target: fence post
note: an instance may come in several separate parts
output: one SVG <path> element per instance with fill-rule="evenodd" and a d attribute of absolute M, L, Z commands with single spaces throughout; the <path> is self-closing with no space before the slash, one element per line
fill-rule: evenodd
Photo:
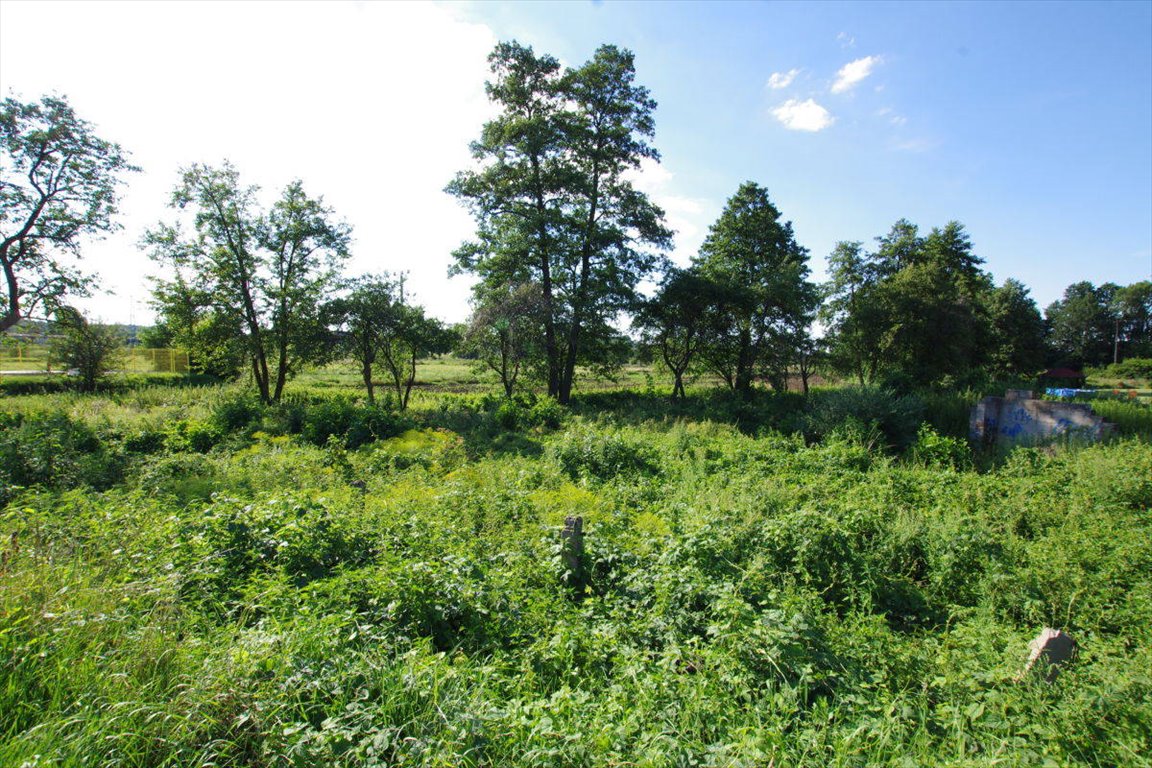
<path fill-rule="evenodd" d="M 561 533 L 561 544 L 562 560 L 566 573 L 566 579 L 570 587 L 579 588 L 584 585 L 583 559 L 584 543 L 583 520 L 581 516 L 566 516 L 564 528 Z"/>

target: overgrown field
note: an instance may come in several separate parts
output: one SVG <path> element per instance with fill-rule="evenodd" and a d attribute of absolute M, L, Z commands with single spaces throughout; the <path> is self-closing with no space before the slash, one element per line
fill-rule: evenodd
<path fill-rule="evenodd" d="M 1110 404 L 1124 434 L 1108 445 L 1019 449 L 1007 455 L 973 457 L 960 438 L 967 399 L 918 401 L 847 391 L 739 403 L 703 393 L 674 408 L 640 392 L 591 394 L 569 411 L 546 401 L 503 402 L 492 397 L 440 395 L 404 416 L 321 393 L 301 394 L 277 408 L 263 408 L 235 390 L 153 388 L 107 396 L 23 396 L 0 399 L 0 766 L 1148 766 L 1152 740 L 1152 413 L 1138 404 Z M 1079 642 L 1079 657 L 1050 684 L 1033 675 L 1018 681 L 1030 639 L 1046 626 L 1064 629 Z M 566 516 L 583 516 L 586 546 L 576 570 L 565 556 L 560 535 Z"/>

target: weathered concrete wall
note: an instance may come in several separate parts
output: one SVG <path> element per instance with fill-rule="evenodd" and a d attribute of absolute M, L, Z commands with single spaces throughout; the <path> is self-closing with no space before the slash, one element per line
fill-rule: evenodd
<path fill-rule="evenodd" d="M 1035 400 L 1029 390 L 1009 390 L 1004 397 L 985 397 L 973 408 L 970 418 L 970 439 L 989 445 L 994 443 L 1010 445 L 1034 444 L 1071 434 L 1093 441 L 1098 441 L 1109 433 L 1111 427 L 1087 405 L 1082 404 Z"/>

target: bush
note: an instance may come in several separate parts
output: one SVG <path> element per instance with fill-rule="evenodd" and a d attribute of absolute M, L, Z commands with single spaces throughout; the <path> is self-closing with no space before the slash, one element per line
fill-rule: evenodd
<path fill-rule="evenodd" d="M 120 456 L 109 451 L 93 430 L 61 413 L 26 415 L 7 414 L 0 423 L 0 504 L 6 503 L 14 493 L 14 488 L 39 485 L 49 488 L 60 489 L 88 486 L 99 489 L 109 488 L 120 480 L 123 472 L 123 462 Z"/>
<path fill-rule="evenodd" d="M 655 474 L 658 470 L 657 458 L 654 450 L 647 446 L 633 442 L 616 433 L 605 434 L 589 429 L 572 430 L 552 447 L 552 456 L 566 473 L 574 479 L 587 479 L 608 480 L 615 477 L 642 474 Z"/>
<path fill-rule="evenodd" d="M 1128 358 L 1122 362 L 1110 365 L 1105 370 L 1106 375 L 1113 378 L 1126 379 L 1152 379 L 1152 358 Z"/>
<path fill-rule="evenodd" d="M 328 398 L 301 406 L 297 405 L 298 431 L 301 437 L 307 442 L 317 446 L 326 446 L 330 437 L 335 436 L 343 440 L 346 448 L 353 449 L 368 443 L 399 435 L 411 425 L 407 419 L 379 406 L 361 405 L 342 398 Z"/>
<path fill-rule="evenodd" d="M 233 432 L 243 430 L 258 422 L 262 416 L 265 409 L 258 399 L 250 394 L 236 393 L 220 398 L 212 407 L 210 420 L 224 432 Z"/>
<path fill-rule="evenodd" d="M 216 424 L 192 419 L 184 419 L 172 423 L 164 432 L 164 445 L 168 450 L 176 452 L 189 452 L 206 453 L 218 444 L 224 436 L 222 429 Z"/>
<path fill-rule="evenodd" d="M 887 390 L 871 387 L 848 387 L 840 389 L 822 391 L 813 395 L 804 420 L 804 433 L 811 440 L 821 440 L 830 435 L 842 432 L 847 427 L 852 435 L 870 441 L 879 439 L 881 445 L 875 446 L 900 453 L 915 441 L 923 413 L 923 403 L 918 397 L 911 395 L 899 395 Z"/>
<path fill-rule="evenodd" d="M 965 439 L 941 435 L 928 424 L 922 424 L 919 430 L 915 442 L 908 453 L 912 461 L 921 465 L 954 469 L 963 469 L 971 466 L 972 454 Z"/>
<path fill-rule="evenodd" d="M 502 429 L 509 431 L 521 431 L 536 428 L 556 429 L 561 426 L 567 413 L 565 408 L 551 398 L 538 398 L 533 394 L 511 398 L 500 398 L 492 412 L 495 423 Z"/>

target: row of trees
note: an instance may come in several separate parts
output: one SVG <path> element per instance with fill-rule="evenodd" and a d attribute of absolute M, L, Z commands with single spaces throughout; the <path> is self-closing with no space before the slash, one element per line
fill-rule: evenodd
<path fill-rule="evenodd" d="M 340 268 L 349 255 L 350 227 L 338 219 L 322 200 L 309 197 L 298 180 L 288 185 L 267 212 L 257 202 L 258 188 L 243 185 L 232 165 L 217 168 L 196 165 L 185 170 L 172 198 L 172 207 L 183 214 L 178 221 L 161 225 L 145 234 L 144 244 L 170 277 L 154 279 L 153 302 L 163 321 L 163 342 L 191 350 L 197 369 L 230 378 L 247 365 L 263 402 L 279 402 L 287 382 L 302 366 L 344 357 L 356 360 L 370 401 L 375 402 L 375 381 L 382 373 L 389 379 L 401 409 L 407 406 L 419 358 L 448 351 L 453 344 L 448 328 L 405 300 L 403 280 L 371 275 L 348 280 Z"/>
<path fill-rule="evenodd" d="M 453 271 L 476 276 L 472 318 L 453 333 L 405 297 L 403 279 L 383 275 L 344 278 L 351 228 L 295 181 L 267 208 L 231 165 L 188 167 L 172 195 L 173 220 L 149 230 L 142 245 L 165 271 L 154 283 L 154 304 L 162 320 L 152 341 L 188 348 L 200 370 L 228 377 L 248 370 L 262 399 L 275 403 L 299 367 L 341 356 L 355 361 L 371 401 L 380 376 L 389 382 L 401 407 L 407 404 L 419 358 L 454 348 L 495 371 L 509 396 L 528 379 L 563 403 L 571 399 L 577 367 L 612 368 L 633 346 L 623 329 L 628 316 L 638 337 L 672 372 L 676 397 L 694 372 L 712 372 L 736 392 L 749 394 L 757 380 L 782 389 L 791 370 L 806 380 L 816 364 L 860 381 L 932 385 L 1034 374 L 1047 363 L 1089 364 L 1152 351 L 1152 282 L 1128 286 L 1076 284 L 1042 316 L 1024 286 L 1013 279 L 995 287 L 961 223 L 951 222 L 924 235 L 914 223 L 901 220 L 868 251 L 862 242 L 840 242 L 829 257 L 830 279 L 822 286 L 810 281 L 808 255 L 762 185 L 747 181 L 733 194 L 688 268 L 673 268 L 664 255 L 672 240 L 661 209 L 631 183 L 642 161 L 660 159 L 652 144 L 655 102 L 636 81 L 632 53 L 605 45 L 585 64 L 570 68 L 513 41 L 494 48 L 487 91 L 498 112 L 472 145 L 475 162 L 446 187 L 476 218 L 476 235 L 455 252 Z M 50 97 L 35 105 L 6 99 L 0 117 L 5 160 L 0 198 L 0 265 L 4 270 L 3 331 L 37 307 L 56 312 L 66 324 L 79 322 L 62 304 L 64 295 L 85 292 L 90 282 L 55 259 L 61 251 L 77 251 L 81 237 L 113 231 L 118 189 L 131 167 L 119 146 L 97 138 L 62 98 Z M 645 281 L 658 281 L 658 289 L 647 299 L 639 289 Z"/>

